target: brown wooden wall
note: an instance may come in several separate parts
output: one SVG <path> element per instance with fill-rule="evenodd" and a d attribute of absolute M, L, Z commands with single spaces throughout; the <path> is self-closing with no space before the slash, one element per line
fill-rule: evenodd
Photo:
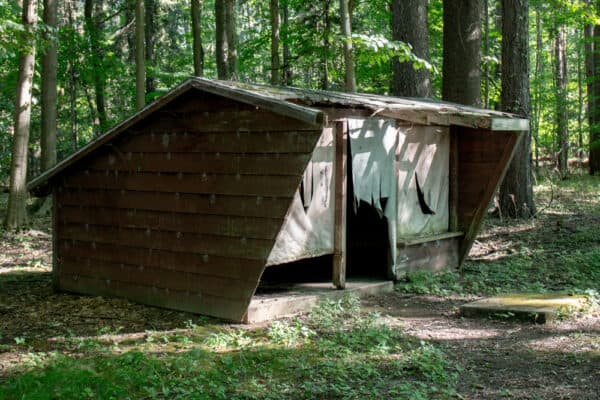
<path fill-rule="evenodd" d="M 60 289 L 84 293 L 125 297 L 148 304 L 196 312 L 241 321 L 263 271 L 265 263 L 321 130 L 297 121 L 246 105 L 192 90 L 182 96 L 61 174 L 55 184 L 56 208 L 56 279 Z"/>
<path fill-rule="evenodd" d="M 450 178 L 457 183 L 455 189 L 455 198 L 452 202 L 456 214 L 457 228 L 465 233 L 460 245 L 459 258 L 461 262 L 466 256 L 479 229 L 483 218 L 494 193 L 504 175 L 507 168 L 520 133 L 507 131 L 492 131 L 476 129 L 453 127 L 453 134 L 456 141 L 455 147 L 457 152 L 456 162 L 458 166 L 455 172 L 456 176 Z"/>

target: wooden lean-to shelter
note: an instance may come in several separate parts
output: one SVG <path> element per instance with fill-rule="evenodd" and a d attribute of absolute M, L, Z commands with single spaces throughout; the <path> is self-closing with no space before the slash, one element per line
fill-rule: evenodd
<path fill-rule="evenodd" d="M 467 255 L 490 200 L 507 167 L 522 132 L 528 130 L 528 121 L 513 115 L 435 101 L 252 85 L 195 78 L 187 81 L 30 182 L 29 188 L 36 194 L 53 193 L 53 273 L 56 289 L 80 293 L 125 297 L 142 303 L 243 321 L 261 278 L 272 270 L 298 269 L 297 260 L 321 260 L 318 267 L 325 270 L 338 288 L 343 288 L 348 275 L 391 280 L 408 271 L 457 267 Z"/>

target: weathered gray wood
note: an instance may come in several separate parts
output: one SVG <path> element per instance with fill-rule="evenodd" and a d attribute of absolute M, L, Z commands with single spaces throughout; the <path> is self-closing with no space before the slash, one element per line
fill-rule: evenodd
<path fill-rule="evenodd" d="M 333 268 L 333 282 L 337 289 L 344 289 L 346 284 L 346 222 L 347 218 L 346 209 L 347 185 L 347 140 L 348 131 L 346 121 L 337 121 L 334 126 L 335 149 L 334 172 L 334 194 L 335 198 L 334 213 L 334 245 Z"/>
<path fill-rule="evenodd" d="M 430 271 L 435 272 L 450 269 L 456 269 L 459 265 L 459 242 L 457 238 L 447 238 L 404 247 L 398 247 L 398 257 L 396 265 L 396 277 L 399 278 L 401 274 L 408 272 L 425 271 Z"/>
<path fill-rule="evenodd" d="M 398 246 L 403 247 L 407 247 L 425 243 L 431 242 L 463 236 L 465 234 L 462 232 L 446 232 L 438 234 L 427 236 L 411 238 L 407 239 L 401 239 L 397 241 Z"/>
<path fill-rule="evenodd" d="M 528 131 L 530 127 L 529 121 L 528 119 L 510 118 L 492 118 L 490 126 L 490 130 L 495 131 Z"/>

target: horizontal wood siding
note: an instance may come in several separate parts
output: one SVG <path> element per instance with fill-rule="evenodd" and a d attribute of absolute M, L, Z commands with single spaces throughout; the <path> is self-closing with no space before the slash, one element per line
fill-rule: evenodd
<path fill-rule="evenodd" d="M 306 155 L 302 153 L 236 154 L 228 153 L 186 153 L 168 152 L 156 153 L 130 152 L 123 154 L 110 151 L 108 158 L 98 158 L 91 161 L 87 166 L 91 170 L 105 171 L 152 172 L 177 173 L 198 173 L 202 174 L 211 171 L 216 174 L 223 174 L 262 175 L 267 171 L 272 175 L 289 175 L 296 176 L 299 170 L 303 170 L 306 163 Z"/>
<path fill-rule="evenodd" d="M 213 215 L 189 214 L 169 212 L 119 209 L 103 207 L 69 206 L 63 206 L 62 219 L 59 223 L 63 225 L 74 224 L 83 224 L 129 228 L 146 229 L 207 234 L 235 237 L 242 237 L 262 239 L 274 239 L 279 231 L 280 223 L 279 219 L 266 218 Z"/>
<path fill-rule="evenodd" d="M 167 107 L 135 125 L 127 132 L 74 165 L 61 176 L 58 182 L 56 216 L 59 285 L 61 289 L 85 293 L 126 297 L 144 303 L 206 314 L 241 321 L 264 269 L 265 263 L 315 145 L 321 132 L 306 124 L 256 108 L 198 92 L 186 94 Z"/>
<path fill-rule="evenodd" d="M 495 132 L 479 129 L 457 128 L 458 174 L 456 210 L 457 214 L 458 230 L 465 232 L 465 236 L 460 244 L 459 255 L 461 262 L 467 254 L 478 231 L 483 218 L 494 193 L 506 170 L 519 135 L 519 132 Z"/>
<path fill-rule="evenodd" d="M 396 277 L 400 279 L 400 275 L 407 272 L 428 271 L 436 272 L 448 269 L 453 269 L 458 267 L 458 262 L 459 240 L 456 238 L 440 239 L 413 245 L 398 247 L 398 254 L 396 268 Z"/>

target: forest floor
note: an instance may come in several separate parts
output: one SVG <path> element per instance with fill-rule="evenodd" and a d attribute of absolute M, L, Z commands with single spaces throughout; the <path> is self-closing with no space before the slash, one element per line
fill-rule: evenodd
<path fill-rule="evenodd" d="M 431 399 L 600 399 L 600 295 L 600 179 L 579 174 L 566 181 L 543 180 L 535 187 L 538 215 L 530 221 L 488 219 L 462 271 L 439 274 L 413 274 L 397 284 L 394 293 L 363 300 L 350 297 L 324 303 L 307 315 L 256 325 L 232 325 L 201 316 L 143 306 L 123 300 L 54 293 L 51 286 L 49 218 L 36 218 L 30 230 L 18 234 L 0 231 L 0 398 L 5 399 L 214 399 L 343 399 L 384 398 Z M 563 292 L 588 294 L 590 307 L 545 325 L 511 319 L 508 313 L 491 318 L 467 319 L 459 316 L 458 307 L 468 301 L 488 295 L 514 292 Z M 5 198 L 0 198 L 0 215 L 5 207 Z"/>

